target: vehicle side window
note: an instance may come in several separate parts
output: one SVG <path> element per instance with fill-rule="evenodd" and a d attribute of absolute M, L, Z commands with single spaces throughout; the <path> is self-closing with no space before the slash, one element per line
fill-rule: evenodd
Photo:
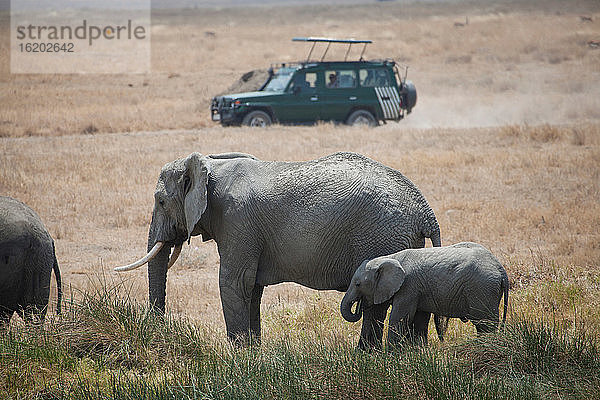
<path fill-rule="evenodd" d="M 315 88 L 317 84 L 317 73 L 315 72 L 309 72 L 305 74 L 305 86 L 312 88 Z"/>
<path fill-rule="evenodd" d="M 317 84 L 317 72 L 308 72 L 306 73 L 302 72 L 296 74 L 293 81 L 292 85 L 295 89 L 297 86 L 301 90 L 312 89 L 316 88 Z"/>
<path fill-rule="evenodd" d="M 364 87 L 373 87 L 390 86 L 388 74 L 385 69 L 380 68 L 378 69 L 360 69 L 359 71 L 360 85 Z"/>
<path fill-rule="evenodd" d="M 331 70 L 325 72 L 326 82 L 326 88 L 353 88 L 357 86 L 356 73 L 354 70 Z"/>

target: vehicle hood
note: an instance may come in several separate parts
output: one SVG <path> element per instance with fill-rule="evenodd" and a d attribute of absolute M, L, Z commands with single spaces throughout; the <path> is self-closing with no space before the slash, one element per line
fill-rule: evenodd
<path fill-rule="evenodd" d="M 227 94 L 219 97 L 223 98 L 243 100 L 247 99 L 256 98 L 267 97 L 271 96 L 280 95 L 284 92 L 281 91 L 258 91 L 254 92 L 248 92 L 231 94 Z"/>

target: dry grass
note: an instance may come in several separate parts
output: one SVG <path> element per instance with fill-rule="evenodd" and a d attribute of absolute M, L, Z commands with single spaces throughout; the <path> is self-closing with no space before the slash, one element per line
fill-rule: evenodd
<path fill-rule="evenodd" d="M 162 164 L 197 150 L 205 154 L 242 150 L 264 159 L 305 160 L 344 150 L 362 153 L 400 170 L 420 187 L 438 216 L 445 245 L 469 239 L 490 247 L 506 265 L 514 287 L 514 312 L 540 313 L 575 324 L 578 317 L 599 325 L 600 257 L 600 75 L 600 53 L 585 44 L 600 35 L 600 10 L 594 1 L 573 2 L 568 13 L 560 2 L 549 1 L 543 12 L 526 1 L 486 5 L 463 3 L 456 6 L 387 4 L 304 10 L 282 6 L 275 14 L 262 9 L 189 11 L 184 14 L 161 10 L 153 14 L 152 72 L 144 75 L 8 75 L 5 41 L 1 42 L 2 68 L 0 81 L 0 193 L 21 199 L 38 211 L 54 238 L 66 285 L 86 291 L 93 275 L 104 275 L 108 281 L 125 279 L 133 288 L 131 295 L 142 302 L 148 294 L 144 269 L 120 276 L 110 270 L 143 254 L 157 176 Z M 367 130 L 320 124 L 314 127 L 274 127 L 264 130 L 224 129 L 208 121 L 208 100 L 248 70 L 265 67 L 269 62 L 294 60 L 303 57 L 307 49 L 288 40 L 298 35 L 349 36 L 374 39 L 367 57 L 390 56 L 410 65 L 409 78 L 416 82 L 420 98 L 415 110 L 404 122 Z M 217 284 L 218 258 L 215 244 L 194 239 L 168 277 L 168 306 L 171 311 L 224 328 Z M 288 313 L 294 322 L 309 325 L 313 307 L 336 313 L 340 292 L 314 292 L 290 283 L 267 288 L 262 306 L 266 315 Z M 451 337 L 474 334 L 471 325 L 453 323 Z M 593 23 L 582 23 L 579 14 L 592 15 Z M 468 15 L 469 25 L 454 27 Z"/>
<path fill-rule="evenodd" d="M 65 75 L 9 75 L 8 70 L 8 33 L 0 43 L 0 89 L 0 136 L 49 136 L 82 133 L 92 126 L 99 132 L 131 132 L 143 130 L 204 128 L 212 125 L 208 112 L 209 99 L 231 85 L 242 73 L 277 62 L 303 59 L 309 47 L 289 42 L 291 37 L 305 35 L 368 38 L 375 42 L 367 50 L 367 58 L 391 57 L 410 66 L 409 75 L 419 90 L 418 107 L 402 125 L 416 127 L 462 127 L 519 124 L 560 123 L 600 118 L 599 51 L 588 46 L 588 41 L 600 39 L 600 9 L 595 1 L 570 2 L 568 11 L 560 1 L 546 1 L 543 8 L 525 1 L 444 5 L 388 3 L 373 5 L 290 7 L 279 7 L 274 11 L 260 7 L 215 10 L 207 9 L 178 11 L 158 10 L 153 11 L 152 44 L 152 73 L 136 75 Z M 4 14 L 0 19 L 0 30 L 7 33 L 8 18 Z M 330 52 L 332 57 L 343 57 L 345 49 Z M 592 16 L 592 23 L 580 20 L 579 14 Z M 454 22 L 466 20 L 468 25 L 456 27 Z"/>
<path fill-rule="evenodd" d="M 274 127 L 264 130 L 213 127 L 200 130 L 133 134 L 67 136 L 47 138 L 2 139 L 3 156 L 0 162 L 0 191 L 21 199 L 38 211 L 57 241 L 58 256 L 67 282 L 77 288 L 86 289 L 91 274 L 106 274 L 109 279 L 124 279 L 134 287 L 134 297 L 143 301 L 147 287 L 144 268 L 125 276 L 110 272 L 113 266 L 125 263 L 143 254 L 153 199 L 152 193 L 160 168 L 164 163 L 197 150 L 206 154 L 227 151 L 246 151 L 264 159 L 307 160 L 340 150 L 360 152 L 401 170 L 421 188 L 438 216 L 444 244 L 467 240 L 478 241 L 489 247 L 506 265 L 517 294 L 515 299 L 538 297 L 544 301 L 540 308 L 547 312 L 549 283 L 575 284 L 585 292 L 581 306 L 589 306 L 590 315 L 599 310 L 597 301 L 600 252 L 598 227 L 600 223 L 600 124 L 579 124 L 571 126 L 519 126 L 479 129 L 406 129 L 396 124 L 368 130 L 322 124 L 317 127 Z M 196 239 L 184 251 L 180 262 L 169 272 L 168 303 L 172 311 L 223 326 L 217 284 L 218 258 L 214 242 L 203 243 Z M 289 283 L 266 289 L 263 307 L 267 313 L 274 307 L 287 307 L 302 313 L 307 300 L 316 293 Z M 318 298 L 335 314 L 341 294 L 327 291 Z M 574 143 L 575 132 L 584 132 L 585 145 Z M 565 318 L 572 318 L 573 308 L 561 308 Z M 473 327 L 457 323 L 458 334 Z"/>

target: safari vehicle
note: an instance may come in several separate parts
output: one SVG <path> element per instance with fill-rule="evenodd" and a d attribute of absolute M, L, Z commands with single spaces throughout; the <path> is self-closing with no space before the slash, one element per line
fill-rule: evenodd
<path fill-rule="evenodd" d="M 270 68 L 268 78 L 258 91 L 232 94 L 214 97 L 211 106 L 211 119 L 225 125 L 267 126 L 274 122 L 286 124 L 311 123 L 318 121 L 331 121 L 342 122 L 350 125 L 363 124 L 374 126 L 389 120 L 398 121 L 404 118 L 416 104 L 417 95 L 414 84 L 406 78 L 406 70 L 402 79 L 396 62 L 390 59 L 369 61 L 362 59 L 369 40 L 310 38 L 292 38 L 293 41 L 313 42 L 307 58 L 304 62 L 278 64 Z M 331 43 L 348 45 L 344 61 L 324 61 Z M 353 44 L 364 44 L 359 61 L 348 61 L 347 58 Z M 311 61 L 310 57 L 317 43 L 327 43 L 327 47 L 319 61 Z"/>

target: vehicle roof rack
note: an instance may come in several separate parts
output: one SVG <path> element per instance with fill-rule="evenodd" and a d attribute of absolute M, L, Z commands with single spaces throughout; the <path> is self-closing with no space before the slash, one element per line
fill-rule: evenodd
<path fill-rule="evenodd" d="M 363 56 L 367 45 L 373 42 L 370 40 L 342 39 L 329 38 L 311 37 L 295 37 L 291 39 L 294 41 L 313 42 L 307 58 L 306 62 L 309 62 L 312 53 L 315 47 L 317 42 L 323 42 L 328 43 L 326 48 L 322 56 L 320 61 L 323 61 L 330 47 L 331 43 L 339 43 L 348 44 L 348 48 L 345 55 L 344 61 L 346 61 L 351 48 L 353 44 L 364 44 L 362 51 L 360 55 L 359 61 L 363 61 Z"/>

